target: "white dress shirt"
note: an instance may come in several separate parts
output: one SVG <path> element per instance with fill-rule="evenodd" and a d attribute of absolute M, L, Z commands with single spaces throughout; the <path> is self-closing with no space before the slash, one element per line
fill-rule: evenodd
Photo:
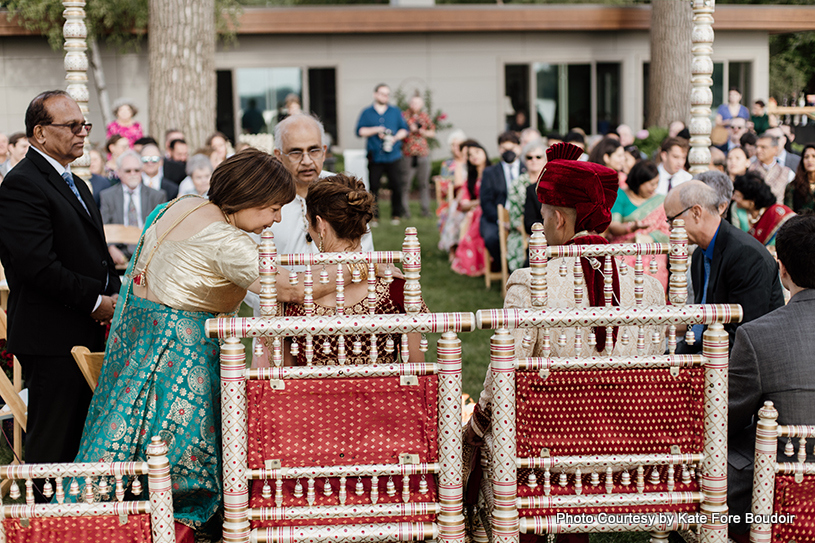
<path fill-rule="evenodd" d="M 509 164 L 502 161 L 501 162 L 502 167 L 506 182 L 507 194 L 509 194 L 510 188 L 515 179 L 517 179 L 520 174 L 520 160 L 516 159 L 515 161 Z"/>
<path fill-rule="evenodd" d="M 143 229 L 143 220 L 141 211 L 141 190 L 142 184 L 140 183 L 136 188 L 131 190 L 130 188 L 123 184 L 122 183 L 123 193 L 123 223 L 127 226 L 136 226 Z M 131 192 L 132 194 L 132 200 L 135 205 L 137 220 L 137 224 L 134 225 L 129 223 L 129 207 L 131 199 Z"/>
<path fill-rule="evenodd" d="M 657 187 L 656 194 L 666 195 L 668 193 L 669 185 L 669 180 L 671 188 L 672 188 L 692 179 L 692 175 L 688 172 L 684 170 L 680 170 L 672 175 L 665 169 L 663 164 L 658 165 L 659 178 L 659 182 Z"/>

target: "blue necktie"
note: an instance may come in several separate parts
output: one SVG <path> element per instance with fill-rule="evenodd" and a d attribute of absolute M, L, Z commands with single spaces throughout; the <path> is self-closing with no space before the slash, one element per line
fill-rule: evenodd
<path fill-rule="evenodd" d="M 88 208 L 81 196 L 76 186 L 73 178 L 70 172 L 67 171 L 62 174 L 63 179 L 67 182 L 69 187 L 87 213 L 90 215 Z"/>
<path fill-rule="evenodd" d="M 701 301 L 701 305 L 706 303 L 711 267 L 711 259 L 704 255 L 704 278 L 703 295 Z M 701 342 L 703 333 L 706 325 L 699 324 L 691 326 L 694 333 L 696 342 Z"/>

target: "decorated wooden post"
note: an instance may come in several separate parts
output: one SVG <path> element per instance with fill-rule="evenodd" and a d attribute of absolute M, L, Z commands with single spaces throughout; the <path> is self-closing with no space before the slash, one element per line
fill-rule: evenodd
<path fill-rule="evenodd" d="M 85 0 L 63 0 L 65 23 L 63 27 L 65 54 L 64 65 L 66 73 L 66 90 L 78 104 L 83 115 L 87 122 L 89 111 L 89 97 L 87 72 L 89 67 L 87 55 L 87 28 L 85 22 Z M 90 188 L 90 165 L 89 142 L 86 137 L 83 155 L 75 160 L 71 166 L 73 174 L 84 179 Z M 104 135 L 104 127 L 102 129 Z"/>
<path fill-rule="evenodd" d="M 693 18 L 692 41 L 692 82 L 690 134 L 691 134 L 689 155 L 690 173 L 695 174 L 707 171 L 710 163 L 711 127 L 712 84 L 713 62 L 711 57 L 713 50 L 714 32 L 712 26 L 714 21 L 713 16 L 715 9 L 715 0 L 692 0 Z"/>

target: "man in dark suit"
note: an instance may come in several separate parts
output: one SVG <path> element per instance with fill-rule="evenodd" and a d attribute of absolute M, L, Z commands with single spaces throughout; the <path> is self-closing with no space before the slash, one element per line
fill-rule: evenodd
<path fill-rule="evenodd" d="M 525 169 L 520 161 L 520 140 L 514 132 L 503 132 L 498 139 L 498 145 L 501 158 L 499 163 L 484 170 L 482 177 L 480 193 L 480 200 L 482 211 L 480 222 L 480 231 L 485 244 L 494 262 L 500 262 L 500 250 L 497 211 L 498 204 L 505 206 L 509 187 Z"/>
<path fill-rule="evenodd" d="M 171 200 L 177 197 L 179 188 L 178 184 L 166 178 L 163 170 L 164 160 L 157 145 L 151 144 L 145 144 L 140 152 L 142 165 L 142 182 L 144 186 L 157 190 L 163 190 L 167 196 L 167 200 Z"/>
<path fill-rule="evenodd" d="M 740 515 L 742 520 L 750 508 L 756 432 L 757 412 L 766 400 L 772 401 L 779 414 L 778 423 L 788 425 L 815 425 L 815 361 L 812 357 L 815 347 L 815 226 L 815 215 L 793 217 L 778 230 L 776 245 L 782 283 L 790 292 L 791 298 L 788 304 L 738 329 L 729 364 L 729 409 L 728 504 L 730 513 Z M 746 532 L 748 527 L 744 522 L 737 526 L 731 524 L 731 531 L 738 533 Z"/>
<path fill-rule="evenodd" d="M 684 220 L 689 242 L 698 246 L 692 257 L 691 275 L 695 297 L 694 304 L 740 304 L 743 309 L 742 323 L 750 322 L 783 305 L 783 293 L 778 275 L 778 266 L 765 247 L 753 237 L 722 220 L 718 209 L 719 197 L 717 192 L 700 181 L 691 179 L 670 191 L 664 202 L 665 212 L 670 222 L 680 217 Z M 692 346 L 682 342 L 677 346 L 677 353 L 684 354 L 701 352 L 703 325 L 694 325 L 693 330 L 695 341 Z M 725 324 L 732 346 L 739 323 Z"/>
<path fill-rule="evenodd" d="M 141 157 L 135 151 L 127 150 L 117 158 L 117 175 L 121 182 L 103 191 L 100 195 L 102 220 L 104 224 L 122 224 L 142 229 L 146 218 L 158 205 L 167 201 L 167 194 L 162 190 L 155 190 L 146 186 L 142 182 L 142 168 Z M 125 265 L 135 250 L 135 245 L 111 244 L 108 249 L 116 265 Z"/>
<path fill-rule="evenodd" d="M 37 96 L 29 105 L 25 116 L 26 132 L 32 148 L 0 187 L 0 255 L 10 287 L 8 348 L 21 362 L 30 394 L 25 449 L 27 462 L 71 462 L 77 453 L 85 418 L 92 394 L 70 352 L 74 345 L 83 345 L 96 352 L 104 349 L 105 327 L 112 317 L 120 284 L 106 246 L 101 217 L 85 182 L 71 175 L 70 163 L 83 154 L 84 141 L 90 130 L 76 102 L 65 91 L 48 91 Z"/>

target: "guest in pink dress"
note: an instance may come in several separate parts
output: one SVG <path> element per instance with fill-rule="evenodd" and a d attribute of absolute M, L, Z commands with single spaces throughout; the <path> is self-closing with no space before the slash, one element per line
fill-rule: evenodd
<path fill-rule="evenodd" d="M 479 201 L 481 180 L 484 169 L 490 164 L 486 151 L 481 145 L 475 142 L 471 142 L 468 147 L 468 183 L 462 187 L 459 202 L 459 209 L 467 213 L 462 225 L 461 236 L 452 263 L 452 270 L 460 274 L 474 276 L 483 275 L 486 265 L 484 256 L 485 246 L 480 231 L 480 220 L 482 212 Z"/>
<path fill-rule="evenodd" d="M 120 135 L 127 139 L 131 148 L 133 147 L 135 141 L 143 137 L 143 129 L 139 122 L 135 121 L 134 118 L 138 113 L 138 109 L 129 99 L 121 98 L 114 103 L 113 110 L 116 119 L 107 126 L 107 130 L 106 137 L 109 138 L 113 135 Z"/>

